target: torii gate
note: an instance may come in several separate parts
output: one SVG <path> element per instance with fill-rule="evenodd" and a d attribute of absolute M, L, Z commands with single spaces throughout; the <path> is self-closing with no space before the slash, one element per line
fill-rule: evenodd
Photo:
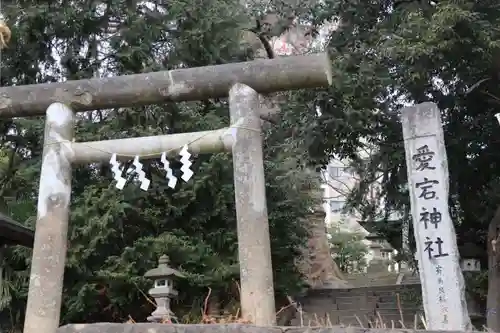
<path fill-rule="evenodd" d="M 242 315 L 257 325 L 274 325 L 276 321 L 273 280 L 264 175 L 260 117 L 266 113 L 259 103 L 259 94 L 296 89 L 323 87 L 331 84 L 331 63 L 326 53 L 315 54 L 177 70 L 103 78 L 0 88 L 0 118 L 24 117 L 46 114 L 45 135 L 38 201 L 38 210 L 24 333 L 55 333 L 59 324 L 65 262 L 71 185 L 71 169 L 73 164 L 108 161 L 114 152 L 119 159 L 128 156 L 158 157 L 164 152 L 177 153 L 186 144 L 194 153 L 232 152 L 233 158 L 240 270 Z M 188 101 L 229 96 L 231 126 L 219 130 L 90 142 L 74 142 L 74 113 L 99 109 L 137 106 L 172 101 Z"/>

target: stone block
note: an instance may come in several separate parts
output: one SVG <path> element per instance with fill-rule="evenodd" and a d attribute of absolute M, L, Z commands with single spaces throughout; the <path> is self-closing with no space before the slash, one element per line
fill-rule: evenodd
<path fill-rule="evenodd" d="M 405 329 L 399 329 L 395 330 L 387 329 L 371 329 L 354 327 L 350 326 L 346 327 L 341 326 L 325 327 L 261 327 L 250 325 L 233 324 L 223 325 L 190 325 L 145 323 L 131 324 L 109 323 L 97 323 L 95 324 L 72 324 L 63 326 L 58 329 L 57 333 L 415 333 L 415 330 Z M 430 333 L 442 333 L 438 331 L 419 331 Z M 449 331 L 446 333 L 463 333 L 459 331 Z M 475 331 L 466 333 L 480 333 Z"/>

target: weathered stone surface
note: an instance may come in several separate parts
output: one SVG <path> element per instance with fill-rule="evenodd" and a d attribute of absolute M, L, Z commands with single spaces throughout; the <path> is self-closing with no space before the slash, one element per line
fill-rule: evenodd
<path fill-rule="evenodd" d="M 154 333 L 307 333 L 389 333 L 387 332 L 396 333 L 400 332 L 403 333 L 415 332 L 414 330 L 392 329 L 370 329 L 350 327 L 342 327 L 338 326 L 330 327 L 260 327 L 248 325 L 233 324 L 225 325 L 185 325 L 153 324 L 145 323 L 133 324 L 101 323 L 96 324 L 74 324 L 63 326 L 58 329 L 57 333 Z M 437 333 L 440 331 L 425 331 L 431 333 Z M 448 331 L 448 333 L 457 333 L 460 331 Z"/>
<path fill-rule="evenodd" d="M 417 105 L 403 108 L 401 113 L 407 170 L 414 234 L 417 245 L 416 257 L 421 281 L 423 305 L 428 326 L 433 329 L 450 330 L 467 330 L 472 326 L 467 308 L 465 285 L 457 244 L 457 237 L 451 215 L 448 201 L 449 195 L 449 174 L 447 157 L 440 111 L 437 105 L 433 103 L 422 103 Z M 427 221 L 424 217 L 428 210 L 439 213 L 438 222 L 433 226 L 428 226 Z M 431 189 L 430 197 L 423 188 Z M 429 207 L 429 199 L 433 200 Z"/>

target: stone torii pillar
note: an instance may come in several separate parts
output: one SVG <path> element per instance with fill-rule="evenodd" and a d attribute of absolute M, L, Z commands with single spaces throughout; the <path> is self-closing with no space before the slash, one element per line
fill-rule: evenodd
<path fill-rule="evenodd" d="M 229 90 L 230 117 L 231 125 L 236 127 L 231 129 L 234 178 L 240 270 L 241 300 L 242 314 L 244 318 L 256 323 L 263 323 L 275 326 L 276 322 L 272 264 L 270 260 L 261 259 L 271 257 L 270 239 L 265 188 L 261 123 L 259 115 L 260 103 L 258 93 L 248 86 L 241 84 L 236 84 Z"/>

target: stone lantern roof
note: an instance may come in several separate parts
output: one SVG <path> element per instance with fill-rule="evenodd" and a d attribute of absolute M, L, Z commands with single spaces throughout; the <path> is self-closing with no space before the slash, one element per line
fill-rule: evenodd
<path fill-rule="evenodd" d="M 365 236 L 365 239 L 372 241 L 381 240 L 383 240 L 383 237 L 376 233 L 371 232 L 370 234 L 369 232 L 369 234 Z"/>
<path fill-rule="evenodd" d="M 370 241 L 369 248 L 374 249 L 380 249 L 383 247 L 380 243 L 380 242 L 382 239 L 383 238 L 379 235 L 375 233 L 369 233 L 369 234 L 365 236 L 365 239 L 369 241 Z"/>
<path fill-rule="evenodd" d="M 463 244 L 458 246 L 461 259 L 476 259 L 481 257 L 482 256 L 482 252 L 484 252 L 484 249 L 480 248 L 477 244 L 469 242 L 467 242 Z"/>
<path fill-rule="evenodd" d="M 382 247 L 381 251 L 386 252 L 393 252 L 394 250 L 390 244 L 386 241 L 384 240 L 381 245 Z"/>
<path fill-rule="evenodd" d="M 179 277 L 177 278 L 182 278 L 186 277 L 183 274 L 176 270 L 168 266 L 169 261 L 169 257 L 167 255 L 163 255 L 159 258 L 158 263 L 158 267 L 152 269 L 145 273 L 145 277 L 153 279 L 159 279 L 166 278 L 170 276 Z"/>
<path fill-rule="evenodd" d="M 0 215 L 0 245 L 21 245 L 29 248 L 33 248 L 34 236 L 34 231 L 20 224 L 1 212 Z"/>

